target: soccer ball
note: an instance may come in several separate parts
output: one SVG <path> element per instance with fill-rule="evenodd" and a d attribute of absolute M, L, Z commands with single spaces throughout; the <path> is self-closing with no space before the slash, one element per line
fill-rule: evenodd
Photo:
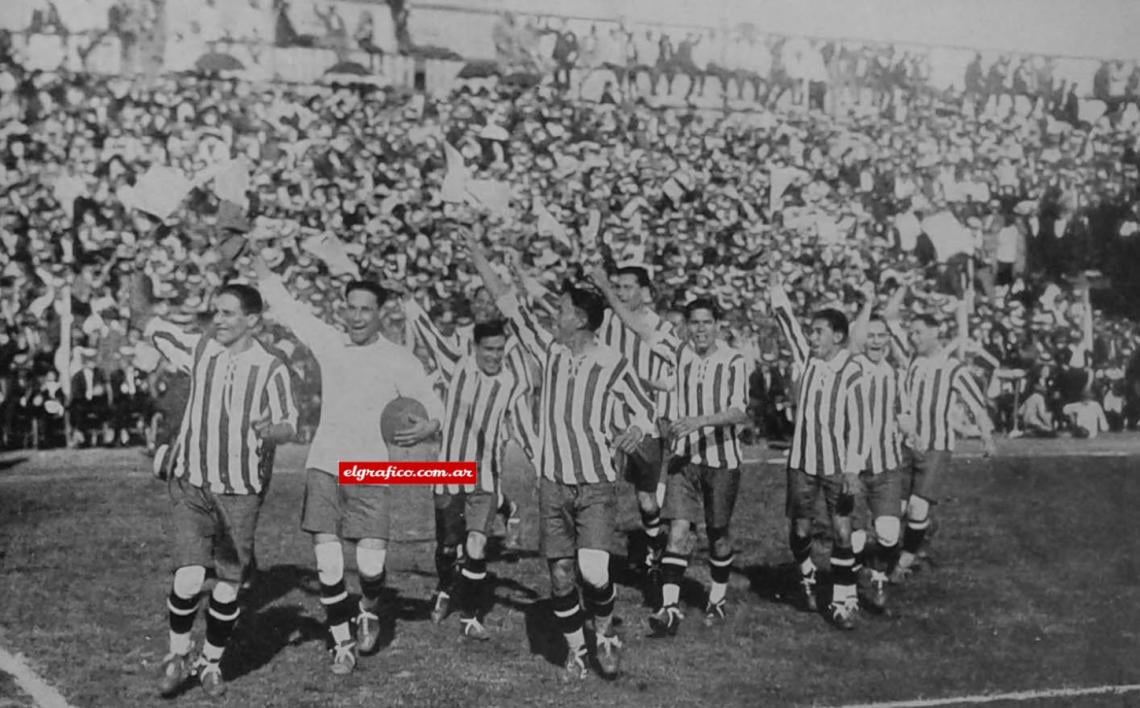
<path fill-rule="evenodd" d="M 427 410 L 422 403 L 414 399 L 406 397 L 397 397 L 386 406 L 382 412 L 380 419 L 380 429 L 382 437 L 386 444 L 390 446 L 396 446 L 394 441 L 396 433 L 402 430 L 406 430 L 417 422 L 428 418 Z"/>

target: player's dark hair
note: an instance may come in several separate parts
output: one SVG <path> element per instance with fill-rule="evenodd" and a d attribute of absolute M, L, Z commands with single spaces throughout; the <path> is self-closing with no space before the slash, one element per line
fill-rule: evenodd
<path fill-rule="evenodd" d="M 346 299 L 352 292 L 359 291 L 365 291 L 371 293 L 375 298 L 377 303 L 377 307 L 382 307 L 386 302 L 389 296 L 389 292 L 377 283 L 369 280 L 354 280 L 347 284 L 345 288 L 344 295 Z"/>
<path fill-rule="evenodd" d="M 706 310 L 710 312 L 714 320 L 718 322 L 722 319 L 723 314 L 717 302 L 711 298 L 703 297 L 689 302 L 684 308 L 684 316 L 686 321 L 690 321 L 694 313 L 698 310 Z"/>
<path fill-rule="evenodd" d="M 629 275 L 633 275 L 637 280 L 639 287 L 651 287 L 651 282 L 647 268 L 640 266 L 624 266 L 616 269 L 614 277 Z"/>
<path fill-rule="evenodd" d="M 604 297 L 594 289 L 575 284 L 568 280 L 563 282 L 562 293 L 569 296 L 574 306 L 585 314 L 587 319 L 587 329 L 592 332 L 596 331 L 602 324 L 606 307 Z"/>
<path fill-rule="evenodd" d="M 238 300 L 243 314 L 246 315 L 258 315 L 262 314 L 264 307 L 263 299 L 257 289 L 249 285 L 238 283 L 228 283 L 218 290 L 218 295 L 231 295 Z"/>
<path fill-rule="evenodd" d="M 885 326 L 888 326 L 885 318 L 881 314 L 877 313 L 873 313 L 868 319 L 868 323 L 876 322 L 881 323 Z"/>
<path fill-rule="evenodd" d="M 507 337 L 506 323 L 501 320 L 491 320 L 491 321 L 475 324 L 473 331 L 473 338 L 476 344 L 481 343 L 483 339 L 494 337 Z"/>
<path fill-rule="evenodd" d="M 842 312 L 833 308 L 825 308 L 815 313 L 812 318 L 812 321 L 824 321 L 830 329 L 846 341 L 849 335 L 849 322 L 847 316 Z"/>

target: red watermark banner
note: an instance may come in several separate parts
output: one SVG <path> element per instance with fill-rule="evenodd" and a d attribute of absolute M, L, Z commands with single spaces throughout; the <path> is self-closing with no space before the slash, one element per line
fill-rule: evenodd
<path fill-rule="evenodd" d="M 477 482 L 476 462 L 411 461 L 339 461 L 339 484 L 347 485 L 366 484 L 417 485 L 453 484 L 469 485 Z"/>

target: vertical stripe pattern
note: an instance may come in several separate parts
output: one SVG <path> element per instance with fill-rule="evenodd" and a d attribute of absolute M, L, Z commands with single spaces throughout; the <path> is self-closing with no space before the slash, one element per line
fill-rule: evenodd
<path fill-rule="evenodd" d="M 866 373 L 865 390 L 870 416 L 865 425 L 868 455 L 864 469 L 876 474 L 897 468 L 901 459 L 900 447 L 901 437 L 898 426 L 898 416 L 904 411 L 903 390 L 901 383 L 901 372 L 884 358 L 877 365 L 861 353 L 855 357 Z"/>
<path fill-rule="evenodd" d="M 748 369 L 744 356 L 722 342 L 717 342 L 716 349 L 707 356 L 702 356 L 670 332 L 665 332 L 655 343 L 656 350 L 668 352 L 676 372 L 676 386 L 673 404 L 669 417 L 673 420 L 718 414 L 734 408 L 744 412 L 748 406 Z M 716 468 L 735 469 L 741 467 L 743 460 L 737 425 L 702 428 L 674 441 L 672 447 L 674 454 L 689 458 L 692 463 Z"/>
<path fill-rule="evenodd" d="M 916 443 L 918 451 L 938 450 L 951 452 L 954 448 L 954 435 L 949 416 L 955 393 L 961 396 L 969 408 L 977 415 L 987 415 L 985 399 L 980 388 L 965 364 L 944 356 L 920 356 L 913 359 L 907 368 L 904 384 L 906 400 L 916 419 Z"/>
<path fill-rule="evenodd" d="M 272 459 L 271 446 L 263 444 L 253 429 L 253 422 L 268 417 L 272 423 L 288 423 L 296 429 L 298 414 L 288 369 L 282 360 L 267 351 L 256 341 L 244 352 L 233 354 L 215 340 L 181 333 L 171 326 L 162 326 L 161 331 L 151 334 L 151 339 L 163 354 L 176 352 L 170 361 L 190 373 L 190 392 L 177 443 L 176 474 L 194 486 L 206 488 L 218 494 L 258 494 L 264 489 L 269 471 L 267 461 Z"/>
<path fill-rule="evenodd" d="M 538 472 L 551 481 L 572 485 L 616 481 L 616 473 L 613 463 L 613 438 L 627 422 L 648 432 L 652 426 L 653 404 L 644 391 L 640 380 L 630 363 L 613 349 L 601 345 L 582 356 L 575 356 L 569 348 L 556 342 L 551 334 L 543 329 L 530 309 L 520 304 L 513 295 L 500 301 L 500 309 L 510 317 L 523 345 L 541 364 L 538 428 Z"/>
<path fill-rule="evenodd" d="M 829 361 L 811 355 L 807 340 L 793 314 L 786 305 L 780 303 L 775 309 L 777 323 L 791 346 L 797 369 L 801 371 L 797 385 L 797 405 L 794 416 L 795 425 L 788 463 L 788 468 L 801 470 L 810 475 L 826 476 L 862 471 L 867 452 L 864 426 L 871 417 L 865 387 L 863 366 L 844 349 Z"/>

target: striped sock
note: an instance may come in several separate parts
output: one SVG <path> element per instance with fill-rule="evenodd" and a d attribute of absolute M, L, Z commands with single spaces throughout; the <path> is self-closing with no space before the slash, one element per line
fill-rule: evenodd
<path fill-rule="evenodd" d="M 479 605 L 487 574 L 486 569 L 487 563 L 485 559 L 474 559 L 469 557 L 464 562 L 460 571 L 457 584 L 458 602 L 461 612 L 461 617 L 468 619 L 477 618 Z"/>
<path fill-rule="evenodd" d="M 880 539 L 874 561 L 875 569 L 882 572 L 889 574 L 894 570 L 897 564 L 900 550 L 897 543 L 888 546 L 883 544 Z"/>
<path fill-rule="evenodd" d="M 211 597 L 206 626 L 206 640 L 203 646 L 203 655 L 206 660 L 212 662 L 220 661 L 238 618 L 240 611 L 237 601 L 222 603 Z"/>
<path fill-rule="evenodd" d="M 458 552 L 456 546 L 449 546 L 437 545 L 435 556 L 435 562 L 437 573 L 437 592 L 443 592 L 451 594 L 456 579 L 457 557 Z"/>
<path fill-rule="evenodd" d="M 666 550 L 662 559 L 662 574 L 663 578 L 662 595 L 662 603 L 665 607 L 678 605 L 679 600 L 680 586 L 688 566 L 688 561 L 686 557 Z"/>
<path fill-rule="evenodd" d="M 325 609 L 326 615 L 326 623 L 335 643 L 339 644 L 351 640 L 350 622 L 353 615 L 353 607 L 343 579 L 332 585 L 321 584 L 321 602 Z"/>
<path fill-rule="evenodd" d="M 360 578 L 361 591 L 360 610 L 374 614 L 376 614 L 384 588 L 386 577 L 386 573 L 382 571 L 378 576 L 372 577 L 367 577 L 362 574 Z"/>
<path fill-rule="evenodd" d="M 563 596 L 553 596 L 552 603 L 556 625 L 566 638 L 571 654 L 575 654 L 585 646 L 585 639 L 583 630 L 584 622 L 584 615 L 579 603 L 577 593 L 573 593 Z"/>
<path fill-rule="evenodd" d="M 908 520 L 907 527 L 903 537 L 902 550 L 913 555 L 917 554 L 921 547 L 930 524 L 929 518 L 920 521 Z"/>
<path fill-rule="evenodd" d="M 647 538 L 648 552 L 648 564 L 656 564 L 663 555 L 668 539 L 668 535 L 658 510 L 649 514 L 641 510 L 641 521 Z"/>
<path fill-rule="evenodd" d="M 168 612 L 170 643 L 170 652 L 184 656 L 190 652 L 191 644 L 191 633 L 198 607 L 199 600 L 197 596 L 190 598 L 184 598 L 180 596 L 172 589 L 168 599 Z"/>
<path fill-rule="evenodd" d="M 734 554 L 730 552 L 727 556 L 720 557 L 710 556 L 710 575 L 712 581 L 709 594 L 709 604 L 715 604 L 725 599 L 732 565 L 734 561 Z"/>
<path fill-rule="evenodd" d="M 832 551 L 831 558 L 831 567 L 833 583 L 833 602 L 837 605 L 845 604 L 856 596 L 854 566 L 854 554 L 851 548 L 835 546 Z"/>
<path fill-rule="evenodd" d="M 590 613 L 595 619 L 602 620 L 608 619 L 612 615 L 616 599 L 616 588 L 612 582 L 608 582 L 603 588 L 595 588 L 587 584 L 583 588 L 585 603 Z"/>

